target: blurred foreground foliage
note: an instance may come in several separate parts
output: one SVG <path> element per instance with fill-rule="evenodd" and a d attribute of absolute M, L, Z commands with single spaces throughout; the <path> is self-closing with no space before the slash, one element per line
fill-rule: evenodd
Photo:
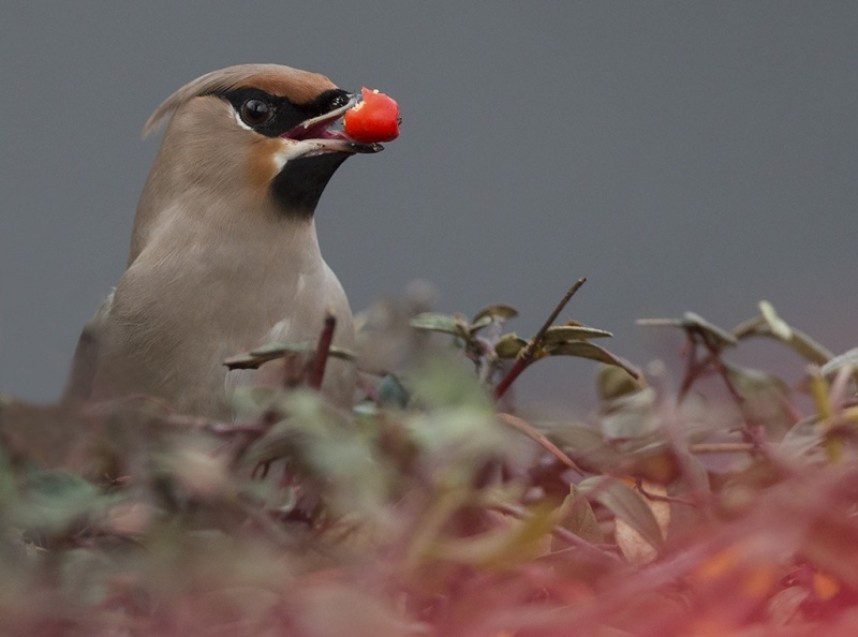
<path fill-rule="evenodd" d="M 0 635 L 213 635 L 537 637 L 579 635 L 853 635 L 858 628 L 858 507 L 856 371 L 858 350 L 835 356 L 761 304 L 759 316 L 729 331 L 693 314 L 644 322 L 685 331 L 686 374 L 675 389 L 657 363 L 642 371 L 590 340 L 610 334 L 572 321 L 546 327 L 529 341 L 502 329 L 516 311 L 504 305 L 489 307 L 474 318 L 423 312 L 417 305 L 381 303 L 358 318 L 362 397 L 351 412 L 332 407 L 313 389 L 252 389 L 237 396 L 235 422 L 214 422 L 172 412 L 159 402 L 140 398 L 100 405 L 34 407 L 7 399 L 0 409 Z M 524 356 L 529 364 L 551 354 L 582 356 L 599 361 L 599 404 L 584 421 L 530 422 L 515 413 L 500 387 Z M 774 337 L 807 359 L 806 380 L 795 390 L 774 374 L 731 365 L 728 353 L 754 336 Z M 237 358 L 244 367 L 302 349 L 275 344 Z"/>

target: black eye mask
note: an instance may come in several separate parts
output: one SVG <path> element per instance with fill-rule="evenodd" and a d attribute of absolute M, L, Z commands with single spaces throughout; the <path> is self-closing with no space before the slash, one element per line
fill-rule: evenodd
<path fill-rule="evenodd" d="M 269 137 L 280 137 L 308 119 L 322 115 L 347 104 L 350 98 L 346 91 L 339 89 L 332 89 L 324 92 L 309 103 L 296 104 L 284 97 L 275 96 L 256 88 L 242 88 L 219 91 L 212 93 L 230 103 L 244 123 L 256 132 Z"/>

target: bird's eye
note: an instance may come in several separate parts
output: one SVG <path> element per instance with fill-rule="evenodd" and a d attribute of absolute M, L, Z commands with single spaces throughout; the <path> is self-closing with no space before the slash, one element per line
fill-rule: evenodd
<path fill-rule="evenodd" d="M 253 127 L 261 125 L 270 120 L 273 114 L 273 107 L 268 103 L 260 99 L 254 98 L 246 100 L 241 106 L 240 111 L 240 118 L 249 126 Z"/>

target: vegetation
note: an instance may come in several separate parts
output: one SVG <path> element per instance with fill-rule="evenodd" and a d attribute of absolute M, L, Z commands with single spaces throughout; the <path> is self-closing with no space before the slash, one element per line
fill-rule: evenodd
<path fill-rule="evenodd" d="M 728 331 L 693 315 L 644 323 L 686 332 L 686 374 L 674 391 L 656 363 L 642 370 L 593 341 L 610 334 L 572 321 L 556 324 L 579 281 L 531 340 L 503 331 L 516 310 L 498 304 L 472 318 L 424 312 L 406 304 L 380 303 L 360 317 L 359 352 L 330 351 L 331 323 L 311 348 L 277 343 L 228 361 L 234 367 L 252 367 L 281 356 L 291 358 L 289 388 L 247 390 L 236 397 L 236 421 L 218 422 L 177 414 L 155 400 L 140 398 L 79 408 L 23 406 L 9 398 L 0 408 L 3 447 L 0 456 L 0 635 L 221 635 L 517 637 L 655 635 L 853 635 L 858 627 L 858 493 L 856 377 L 858 350 L 836 356 L 779 317 L 769 303 L 760 303 L 760 315 Z M 531 423 L 515 413 L 507 391 L 519 374 L 545 356 L 578 355 L 598 361 L 600 405 L 586 422 Z M 737 367 L 729 356 L 749 338 L 774 338 L 806 359 L 806 382 L 795 391 L 774 374 Z M 316 391 L 329 356 L 356 359 L 363 372 L 361 400 L 348 412 L 331 405 Z"/>

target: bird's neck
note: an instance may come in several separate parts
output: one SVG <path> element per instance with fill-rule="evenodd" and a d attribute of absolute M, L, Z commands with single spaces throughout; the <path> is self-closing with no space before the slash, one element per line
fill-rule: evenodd
<path fill-rule="evenodd" d="M 322 261 L 313 214 L 285 214 L 280 203 L 272 200 L 258 201 L 233 201 L 228 198 L 206 198 L 202 193 L 190 191 L 167 202 L 141 198 L 133 228 L 128 265 L 132 264 L 143 251 L 165 254 L 183 253 L 219 255 L 228 260 L 240 259 L 248 261 L 287 262 L 289 266 L 303 271 L 316 266 Z M 156 210 L 149 207 L 150 202 L 159 204 Z"/>

